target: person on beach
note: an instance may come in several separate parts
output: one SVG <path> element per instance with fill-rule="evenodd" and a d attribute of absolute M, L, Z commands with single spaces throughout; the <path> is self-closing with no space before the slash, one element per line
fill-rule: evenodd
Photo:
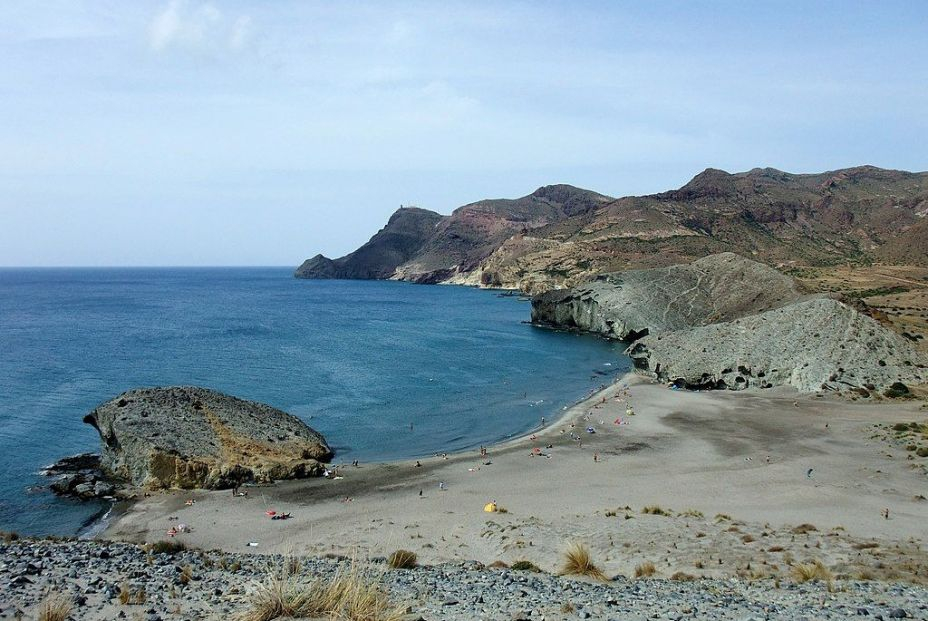
<path fill-rule="evenodd" d="M 594 463 L 599 461 L 598 456 L 598 452 L 594 452 L 594 454 L 593 459 Z"/>
<path fill-rule="evenodd" d="M 415 464 L 415 468 L 416 466 L 417 468 L 422 466 L 420 462 L 420 461 L 417 460 Z"/>
<path fill-rule="evenodd" d="M 807 471 L 806 475 L 808 479 L 810 479 L 812 478 L 813 468 L 809 468 Z"/>
<path fill-rule="evenodd" d="M 444 491 L 446 490 L 445 483 L 440 481 L 439 486 L 440 491 Z"/>

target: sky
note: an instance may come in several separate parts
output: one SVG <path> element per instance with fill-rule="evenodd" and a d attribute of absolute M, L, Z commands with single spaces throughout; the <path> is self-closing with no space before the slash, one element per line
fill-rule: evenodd
<path fill-rule="evenodd" d="M 863 164 L 919 171 L 928 169 L 928 2 L 709 1 L 653 2 L 363 2 L 170 0 L 153 2 L 54 0 L 0 2 L 0 266 L 295 265 L 318 252 L 339 257 L 365 242 L 402 203 L 444 212 L 483 198 L 520 197 L 547 183 L 569 183 L 616 197 L 677 188 L 708 166 L 735 172 L 766 165 L 792 172 L 816 172 Z"/>

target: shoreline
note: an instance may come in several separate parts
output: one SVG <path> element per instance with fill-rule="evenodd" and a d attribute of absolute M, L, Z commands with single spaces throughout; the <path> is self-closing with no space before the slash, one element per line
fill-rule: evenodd
<path fill-rule="evenodd" d="M 140 500 L 114 521 L 100 538 L 141 543 L 166 539 L 166 528 L 181 521 L 194 529 L 176 539 L 197 548 L 264 554 L 326 555 L 358 553 L 382 557 L 399 548 L 414 550 L 423 563 L 528 559 L 546 570 L 553 570 L 566 541 L 586 541 L 608 572 L 629 574 L 640 561 L 661 559 L 661 573 L 681 571 L 705 577 L 731 576 L 759 562 L 789 570 L 767 547 L 787 550 L 799 561 L 813 554 L 838 565 L 856 564 L 871 540 L 920 560 L 925 552 L 928 475 L 914 469 L 905 450 L 874 437 L 874 424 L 927 419 L 918 402 L 873 405 L 782 389 L 717 393 L 672 390 L 631 372 L 577 403 L 544 428 L 488 447 L 488 458 L 482 459 L 477 450 L 414 460 L 343 467 L 340 480 L 309 479 L 251 488 L 247 498 L 233 498 L 229 492 L 170 491 Z M 264 511 L 291 512 L 291 520 L 271 522 Z M 814 524 L 815 531 L 800 538 L 791 530 L 802 524 Z M 506 513 L 484 513 L 484 505 L 494 501 Z M 636 415 L 626 417 L 625 385 Z M 662 513 L 644 514 L 645 506 L 661 507 Z M 713 563 L 697 560 L 711 550 Z M 881 517 L 889 507 L 891 519 Z"/>

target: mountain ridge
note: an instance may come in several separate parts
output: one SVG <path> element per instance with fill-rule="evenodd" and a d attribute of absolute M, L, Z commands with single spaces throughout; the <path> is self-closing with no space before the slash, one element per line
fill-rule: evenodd
<path fill-rule="evenodd" d="M 733 173 L 714 168 L 705 169 L 680 188 L 650 195 L 615 198 L 566 184 L 547 185 L 517 199 L 486 199 L 461 206 L 446 217 L 427 210 L 432 227 L 409 227 L 400 235 L 393 235 L 394 213 L 387 225 L 358 250 L 336 259 L 314 256 L 297 269 L 297 278 L 371 278 L 512 288 L 534 293 L 571 286 L 600 274 L 633 268 L 661 267 L 724 252 L 735 252 L 775 266 L 863 264 L 879 261 L 928 266 L 928 244 L 922 240 L 928 230 L 928 172 L 909 172 L 864 165 L 818 173 L 791 173 L 768 167 Z"/>

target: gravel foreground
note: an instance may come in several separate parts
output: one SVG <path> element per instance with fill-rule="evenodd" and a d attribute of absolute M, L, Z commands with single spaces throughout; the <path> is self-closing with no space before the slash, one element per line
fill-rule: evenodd
<path fill-rule="evenodd" d="M 928 588 L 901 583 L 836 581 L 832 593 L 825 584 L 721 579 L 686 581 L 616 577 L 606 584 L 507 569 L 488 568 L 477 562 L 463 562 L 404 570 L 387 570 L 381 559 L 374 559 L 371 564 L 395 601 L 409 605 L 409 620 L 542 619 L 595 619 L 631 621 L 650 619 L 812 620 L 854 617 L 878 619 L 908 618 L 928 620 Z M 288 565 L 287 557 L 193 551 L 153 554 L 136 545 L 116 542 L 23 540 L 0 544 L 0 619 L 35 619 L 37 605 L 49 591 L 72 595 L 75 606 L 69 618 L 79 620 L 139 619 L 143 621 L 229 619 L 247 608 L 248 593 L 269 574 Z M 301 558 L 301 575 L 308 580 L 318 576 L 329 576 L 349 561 L 333 558 Z M 120 604 L 120 590 L 146 593 L 144 604 Z"/>

